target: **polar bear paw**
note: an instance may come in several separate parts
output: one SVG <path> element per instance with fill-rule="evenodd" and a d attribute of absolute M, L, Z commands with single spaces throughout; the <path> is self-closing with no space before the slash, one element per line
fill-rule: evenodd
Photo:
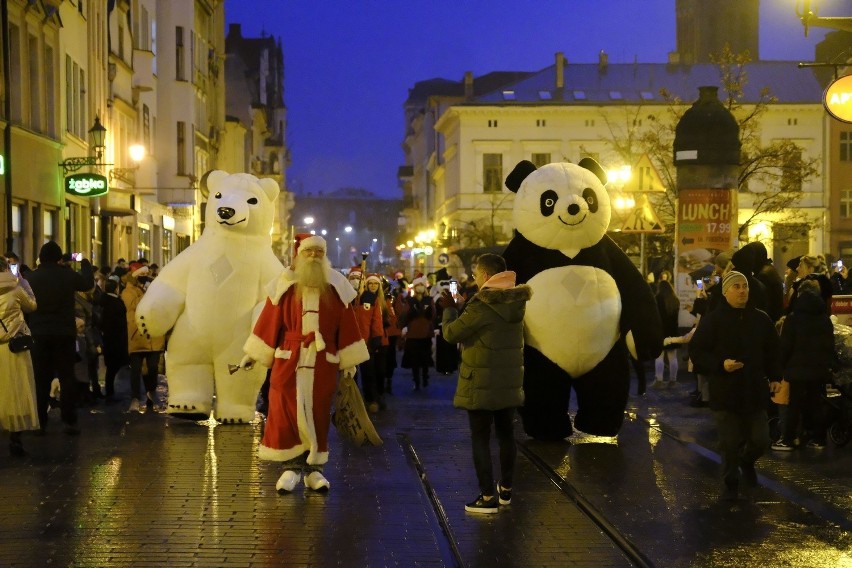
<path fill-rule="evenodd" d="M 169 401 L 166 410 L 167 413 L 176 417 L 179 418 L 196 421 L 208 419 L 211 411 L 209 404 L 207 405 L 188 403 L 183 404 L 176 402 Z"/>

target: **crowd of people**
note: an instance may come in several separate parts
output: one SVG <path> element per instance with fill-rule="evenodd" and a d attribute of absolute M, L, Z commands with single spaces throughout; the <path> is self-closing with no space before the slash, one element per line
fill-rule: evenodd
<path fill-rule="evenodd" d="M 832 295 L 852 293 L 852 282 L 848 282 L 848 269 L 840 262 L 829 265 L 823 255 L 805 255 L 789 260 L 783 278 L 773 265 L 762 242 L 752 242 L 734 251 L 721 252 L 715 257 L 713 273 L 702 279 L 689 310 L 695 317 L 695 325 L 683 336 L 678 329 L 679 302 L 671 283 L 671 274 L 663 272 L 656 285 L 657 304 L 666 334 L 664 351 L 655 362 L 655 379 L 651 387 L 663 388 L 675 383 L 678 371 L 678 347 L 687 346 L 689 369 L 697 379 L 689 404 L 696 407 L 707 407 L 714 412 L 723 464 L 724 499 L 735 499 L 740 492 L 749 491 L 757 482 L 753 463 L 768 449 L 784 453 L 802 447 L 821 450 L 827 443 L 828 409 L 825 389 L 832 384 L 832 372 L 839 364 L 835 348 L 831 304 Z M 769 417 L 777 417 L 778 431 L 770 434 Z M 666 366 L 669 370 L 668 381 L 663 381 Z"/>

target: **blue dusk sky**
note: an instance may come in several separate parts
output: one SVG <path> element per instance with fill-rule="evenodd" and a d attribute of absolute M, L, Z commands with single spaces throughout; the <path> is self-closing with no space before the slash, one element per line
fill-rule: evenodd
<path fill-rule="evenodd" d="M 287 171 L 289 189 L 298 193 L 336 190 L 341 187 L 361 187 L 387 198 L 401 197 L 396 175 L 403 162 L 404 104 L 409 90 L 416 82 L 438 77 L 460 81 L 467 70 L 477 76 L 493 71 L 537 71 L 553 64 L 555 52 L 562 51 L 571 63 L 596 62 L 600 49 L 608 53 L 610 63 L 641 62 L 664 62 L 675 47 L 675 0 L 292 0 L 226 0 L 226 23 L 241 23 L 243 37 L 260 37 L 262 33 L 281 39 L 285 58 L 285 103 L 288 108 L 287 144 L 291 147 L 293 164 Z M 830 29 L 812 28 L 807 39 L 795 11 L 795 0 L 761 0 L 760 59 L 813 61 L 814 47 Z M 848 15 L 847 0 L 811 0 L 819 3 L 821 16 Z"/>

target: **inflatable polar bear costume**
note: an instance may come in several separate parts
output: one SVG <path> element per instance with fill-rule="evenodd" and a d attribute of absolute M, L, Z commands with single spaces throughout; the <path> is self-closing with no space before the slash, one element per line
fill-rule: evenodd
<path fill-rule="evenodd" d="M 272 251 L 270 235 L 279 187 L 273 179 L 258 179 L 246 173 L 229 174 L 218 170 L 210 173 L 207 179 L 209 194 L 206 210 L 206 226 L 200 238 L 161 269 L 158 277 L 151 283 L 136 312 L 136 324 L 147 335 L 160 336 L 173 329 L 166 353 L 166 371 L 169 388 L 168 413 L 191 419 L 205 419 L 213 412 L 219 422 L 250 422 L 254 419 L 257 396 L 266 376 L 266 369 L 260 366 L 230 375 L 228 365 L 239 363 L 243 356 L 242 347 L 267 296 L 266 285 L 280 275 L 284 268 Z"/>

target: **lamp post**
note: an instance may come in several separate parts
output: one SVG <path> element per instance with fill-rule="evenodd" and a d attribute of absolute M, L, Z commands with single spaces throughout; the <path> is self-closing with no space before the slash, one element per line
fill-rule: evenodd
<path fill-rule="evenodd" d="M 797 0 L 796 5 L 796 14 L 801 20 L 804 27 L 805 37 L 808 37 L 809 26 L 824 27 L 839 30 L 852 31 L 852 17 L 820 17 L 818 14 L 817 0 L 814 0 L 813 10 L 811 10 L 811 0 Z"/>
<path fill-rule="evenodd" d="M 98 116 L 96 116 L 93 126 L 88 130 L 89 138 L 89 147 L 95 151 L 95 156 L 77 157 L 71 157 L 67 158 L 58 164 L 63 170 L 65 175 L 78 170 L 84 167 L 96 167 L 111 166 L 114 164 L 108 163 L 101 163 L 105 146 L 104 142 L 107 129 L 102 125 Z"/>
<path fill-rule="evenodd" d="M 135 172 L 140 169 L 140 164 L 146 154 L 146 150 L 144 146 L 140 144 L 134 144 L 129 147 L 129 154 L 131 159 L 136 165 L 132 167 L 125 168 L 117 167 L 112 168 L 109 173 L 109 181 L 112 182 L 116 180 L 122 181 L 132 186 L 135 186 Z"/>

